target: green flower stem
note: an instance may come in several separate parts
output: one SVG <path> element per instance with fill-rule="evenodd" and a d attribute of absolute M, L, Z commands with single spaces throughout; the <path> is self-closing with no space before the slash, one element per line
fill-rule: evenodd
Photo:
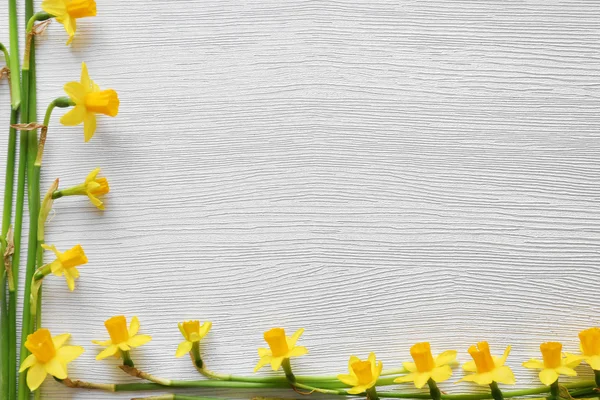
<path fill-rule="evenodd" d="M 133 398 L 130 400 L 221 400 L 223 399 L 209 397 L 193 396 L 174 394 L 166 394 L 164 395 L 147 397 L 143 398 Z"/>
<path fill-rule="evenodd" d="M 202 373 L 203 369 L 203 361 L 200 352 L 200 343 L 201 342 L 197 341 L 192 343 L 192 348 L 191 352 L 192 360 L 197 369 Z"/>
<path fill-rule="evenodd" d="M 135 366 L 133 361 L 131 358 L 130 353 L 131 352 L 127 351 L 120 350 L 123 361 L 123 366 L 131 367 L 132 368 Z"/>
<path fill-rule="evenodd" d="M 594 370 L 595 381 L 597 389 L 598 388 L 600 388 L 600 370 Z"/>
<path fill-rule="evenodd" d="M 39 187 L 40 179 L 40 168 L 34 166 L 37 153 L 37 130 L 27 131 L 27 171 L 29 215 L 30 219 L 29 228 L 29 234 L 24 296 L 23 301 L 23 309 L 20 358 L 21 364 L 30 353 L 24 346 L 26 337 L 33 332 L 34 324 L 31 314 L 31 287 L 31 283 L 36 264 L 37 248 L 37 231 L 40 197 Z M 22 122 L 28 123 L 37 120 L 36 105 L 37 96 L 36 91 L 35 48 L 34 37 L 29 30 L 25 37 L 26 43 L 22 73 L 23 85 Z M 27 24 L 33 15 L 33 0 L 25 0 L 25 20 Z M 18 386 L 18 400 L 28 400 L 30 392 L 26 384 Z M 25 382 L 26 375 L 24 371 L 19 376 L 19 382 Z"/>
<path fill-rule="evenodd" d="M 490 386 L 492 397 L 493 395 L 494 400 L 503 400 L 504 397 L 503 396 L 502 392 L 499 388 L 497 382 L 493 381 L 489 386 Z"/>
<path fill-rule="evenodd" d="M 3 215 L 2 220 L 2 228 L 1 233 L 2 239 L 0 247 L 0 275 L 3 279 L 0 279 L 0 341 L 1 345 L 0 352 L 2 359 L 0 365 L 0 394 L 8 400 L 11 386 L 11 378 L 14 373 L 11 374 L 10 349 L 10 333 L 11 329 L 9 304 L 7 301 L 6 289 L 8 284 L 9 292 L 14 292 L 15 288 L 15 278 L 12 273 L 12 269 L 5 269 L 4 256 L 7 244 L 7 234 L 11 223 L 13 200 L 14 177 L 16 150 L 16 131 L 12 126 L 9 130 L 8 149 L 5 178 Z M 18 111 L 11 109 L 11 125 L 18 122 Z"/>
<path fill-rule="evenodd" d="M 441 392 L 438 387 L 436 383 L 433 379 L 430 378 L 427 383 L 429 387 L 430 391 L 430 395 L 433 400 L 440 400 L 441 398 Z"/>
<path fill-rule="evenodd" d="M 9 0 L 8 3 L 9 25 L 9 38 L 10 50 L 12 54 L 9 67 L 15 73 L 11 73 L 10 81 L 11 85 L 11 105 L 13 111 L 18 111 L 21 101 L 20 67 L 19 46 L 19 38 L 17 18 L 17 9 L 16 0 Z"/>
<path fill-rule="evenodd" d="M 21 250 L 22 232 L 25 190 L 26 164 L 28 149 L 27 143 L 28 135 L 26 131 L 20 131 L 17 189 L 14 229 L 14 253 L 12 259 L 12 274 L 14 278 L 15 291 L 9 292 L 9 360 L 10 368 L 9 372 L 10 390 L 8 400 L 17 400 L 17 334 L 16 329 L 18 281 Z"/>
<path fill-rule="evenodd" d="M 556 400 L 559 398 L 559 393 L 560 389 L 559 385 L 559 381 L 558 378 L 555 382 L 550 385 L 550 398 Z"/>
<path fill-rule="evenodd" d="M 366 396 L 368 400 L 379 400 L 379 398 L 375 386 L 372 387 L 366 390 Z"/>
<path fill-rule="evenodd" d="M 112 392 L 124 392 L 158 390 L 164 390 L 166 386 L 172 388 L 184 389 L 201 388 L 257 389 L 279 389 L 289 387 L 288 382 L 274 383 L 264 383 L 208 380 L 190 381 L 169 380 L 152 377 L 155 381 L 163 382 L 164 384 L 152 383 L 101 384 L 68 379 L 60 381 L 67 386 L 74 388 L 82 388 L 102 390 Z M 520 397 L 547 393 L 551 392 L 549 386 L 503 392 L 504 398 Z M 478 393 L 474 394 L 441 394 L 441 400 L 482 400 L 493 399 L 491 393 Z M 430 394 L 422 393 L 381 392 L 377 394 L 381 398 L 420 399 L 431 399 Z M 352 396 L 344 390 L 329 390 L 300 383 L 297 381 L 295 386 L 298 388 L 333 395 Z M 563 385 L 569 389 L 592 389 L 596 386 L 594 381 L 581 381 Z M 358 397 L 363 396 L 358 393 Z"/>
<path fill-rule="evenodd" d="M 282 367 L 284 371 L 287 381 L 293 386 L 296 382 L 296 378 L 292 370 L 289 358 L 285 358 L 282 363 Z"/>
<path fill-rule="evenodd" d="M 35 166 L 41 167 L 42 163 L 43 154 L 49 125 L 51 116 L 53 111 L 55 107 L 64 108 L 71 107 L 76 104 L 68 97 L 60 97 L 53 100 L 48 106 L 45 115 L 43 123 L 43 127 L 41 131 L 37 152 L 37 154 L 35 162 Z"/>

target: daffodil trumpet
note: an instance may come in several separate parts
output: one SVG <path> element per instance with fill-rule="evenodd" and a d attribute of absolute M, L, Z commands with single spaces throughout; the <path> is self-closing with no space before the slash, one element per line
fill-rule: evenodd
<path fill-rule="evenodd" d="M 42 163 L 44 148 L 47 136 L 48 128 L 50 121 L 51 116 L 53 111 L 55 107 L 62 108 L 72 107 L 76 104 L 68 97 L 65 96 L 54 99 L 47 107 L 40 135 L 38 146 L 37 157 L 36 155 L 35 165 L 39 167 Z"/>

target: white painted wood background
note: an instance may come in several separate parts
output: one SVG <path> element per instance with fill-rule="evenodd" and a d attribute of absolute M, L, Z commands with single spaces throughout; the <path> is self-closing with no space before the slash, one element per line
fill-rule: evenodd
<path fill-rule="evenodd" d="M 66 47 L 63 27 L 54 22 L 38 43 L 40 114 L 51 99 L 61 95 L 64 82 L 78 79 L 81 61 L 87 61 L 92 79 L 119 92 L 122 108 L 117 119 L 102 118 L 95 138 L 85 145 L 81 129 L 59 126 L 60 110 L 53 115 L 43 174 L 43 190 L 58 176 L 63 186 L 79 183 L 93 167 L 100 166 L 112 185 L 105 214 L 97 211 L 83 198 L 60 199 L 46 237 L 62 250 L 81 242 L 90 258 L 72 294 L 61 279 L 47 279 L 43 323 L 55 333 L 72 332 L 72 343 L 86 346 L 87 352 L 69 368 L 73 377 L 106 382 L 132 382 L 116 368 L 116 360 L 94 362 L 98 349 L 89 341 L 107 337 L 102 321 L 115 314 L 139 315 L 143 331 L 155 340 L 132 355 L 142 369 L 171 378 L 191 379 L 197 376 L 187 359 L 173 358 L 180 339 L 176 321 L 192 318 L 213 320 L 214 328 L 204 344 L 205 361 L 216 371 L 251 374 L 263 331 L 273 326 L 307 329 L 302 341 L 311 353 L 294 364 L 299 373 L 340 373 L 346 371 L 348 355 L 375 351 L 389 369 L 409 359 L 408 347 L 416 341 L 430 340 L 435 350 L 459 349 L 461 360 L 468 361 L 467 346 L 486 338 L 497 353 L 510 343 L 514 350 L 509 359 L 521 386 L 536 384 L 536 374 L 519 367 L 522 361 L 537 354 L 540 341 L 563 340 L 567 350 L 577 350 L 577 331 L 599 323 L 598 285 L 600 254 L 600 3 L 596 0 L 403 1 L 284 1 L 98 0 L 98 18 L 81 20 L 73 47 Z M 68 390 L 49 380 L 43 387 L 46 399 L 128 399 L 132 394 L 104 394 Z M 0 40 L 7 42 L 6 9 L 1 9 Z M 2 82 L 0 92 L 8 111 L 8 86 Z M 447 391 L 469 389 L 449 382 L 441 385 Z M 1 114 L 0 126 L 8 125 L 8 114 Z"/>

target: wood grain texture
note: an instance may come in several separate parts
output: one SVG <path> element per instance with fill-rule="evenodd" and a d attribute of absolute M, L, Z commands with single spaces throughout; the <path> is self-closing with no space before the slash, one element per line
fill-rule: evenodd
<path fill-rule="evenodd" d="M 302 342 L 312 353 L 295 364 L 299 373 L 344 372 L 348 356 L 376 351 L 388 369 L 409 358 L 408 347 L 416 341 L 430 340 L 436 352 L 456 347 L 467 361 L 466 347 L 485 338 L 499 354 L 508 343 L 514 345 L 509 364 L 514 367 L 520 387 L 535 383 L 535 374 L 520 368 L 522 360 L 537 355 L 540 341 L 562 339 L 567 349 L 575 351 L 577 330 L 599 323 L 598 285 L 600 254 L 600 3 L 596 0 L 396 1 L 283 1 L 103 0 L 98 3 L 98 18 L 80 21 L 78 36 L 69 49 L 61 25 L 53 23 L 39 42 L 39 113 L 51 99 L 61 95 L 63 83 L 79 78 L 80 62 L 87 61 L 91 76 L 103 86 L 118 89 L 122 103 L 118 119 L 101 118 L 96 138 L 84 145 L 81 129 L 59 126 L 60 111 L 53 116 L 42 183 L 45 189 L 56 176 L 64 187 L 78 182 L 99 165 L 112 184 L 105 214 L 97 211 L 84 199 L 60 199 L 46 234 L 61 250 L 81 242 L 90 258 L 72 295 L 62 280 L 47 280 L 43 322 L 54 332 L 71 331 L 73 343 L 87 346 L 87 352 L 69 369 L 74 378 L 126 382 L 115 361 L 93 362 L 98 350 L 89 340 L 106 338 L 102 321 L 115 314 L 138 315 L 154 342 L 132 355 L 141 367 L 168 377 L 191 378 L 197 376 L 187 361 L 173 358 L 180 337 L 175 323 L 187 317 L 213 320 L 214 328 L 203 347 L 207 364 L 217 370 L 250 375 L 264 330 L 276 325 L 307 329 Z M 43 388 L 47 399 L 128 399 L 131 395 L 72 392 L 49 380 Z M 0 91 L 8 110 L 8 86 L 2 81 Z M 0 27 L 1 40 L 8 41 L 5 22 Z M 8 125 L 8 114 L 1 114 L 0 126 Z M 447 383 L 442 390 L 467 389 Z"/>

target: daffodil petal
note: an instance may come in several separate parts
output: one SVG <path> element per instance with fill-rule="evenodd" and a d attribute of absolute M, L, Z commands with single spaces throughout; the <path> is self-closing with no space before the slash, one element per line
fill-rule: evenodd
<path fill-rule="evenodd" d="M 86 113 L 83 120 L 84 124 L 84 141 L 87 142 L 92 138 L 95 132 L 96 128 L 96 117 L 94 113 L 86 112 Z"/>
<path fill-rule="evenodd" d="M 405 369 L 410 372 L 415 372 L 417 371 L 416 364 L 413 362 L 403 362 L 402 364 L 404 368 Z"/>
<path fill-rule="evenodd" d="M 560 366 L 556 368 L 555 371 L 559 374 L 570 376 L 576 376 L 577 374 L 577 372 L 573 369 L 567 366 Z"/>
<path fill-rule="evenodd" d="M 425 386 L 430 378 L 432 378 L 432 373 L 430 372 L 426 372 L 422 373 L 416 373 L 415 376 L 414 383 L 415 387 L 420 389 L 421 388 Z"/>
<path fill-rule="evenodd" d="M 140 323 L 138 318 L 139 317 L 135 316 L 131 319 L 130 325 L 128 330 L 130 338 L 131 337 L 136 336 L 138 332 L 140 327 Z"/>
<path fill-rule="evenodd" d="M 105 349 L 96 356 L 96 360 L 101 360 L 114 355 L 119 351 L 119 347 L 117 345 L 113 345 L 111 344 Z"/>
<path fill-rule="evenodd" d="M 358 384 L 358 379 L 354 376 L 346 374 L 340 374 L 342 375 L 338 375 L 337 378 L 339 380 L 346 385 L 354 387 L 355 386 Z"/>
<path fill-rule="evenodd" d="M 120 350 L 123 351 L 130 351 L 131 349 L 131 347 L 126 343 L 128 342 L 124 342 L 117 345 Z"/>
<path fill-rule="evenodd" d="M 448 380 L 452 375 L 452 369 L 447 365 L 441 365 L 443 366 L 435 367 L 431 372 L 431 378 L 436 382 L 442 382 Z"/>
<path fill-rule="evenodd" d="M 456 359 L 457 355 L 457 351 L 453 350 L 447 350 L 449 351 L 445 351 L 436 357 L 435 362 L 436 366 L 438 367 L 446 365 L 452 362 Z"/>
<path fill-rule="evenodd" d="M 83 105 L 85 100 L 86 91 L 84 87 L 81 83 L 77 82 L 69 82 L 64 85 L 64 90 L 69 97 L 75 104 L 79 105 L 79 104 Z"/>
<path fill-rule="evenodd" d="M 52 338 L 53 343 L 55 348 L 58 349 L 62 347 L 70 337 L 71 335 L 68 333 L 64 333 L 66 334 L 57 335 L 53 337 Z"/>
<path fill-rule="evenodd" d="M 62 0 L 43 0 L 40 6 L 44 11 L 55 16 L 56 17 L 60 17 L 66 14 L 66 3 Z"/>
<path fill-rule="evenodd" d="M 290 347 L 291 348 L 295 346 L 297 341 L 303 333 L 305 329 L 301 328 L 297 330 L 291 337 L 287 338 L 287 343 L 289 348 Z"/>
<path fill-rule="evenodd" d="M 63 379 L 67 378 L 67 372 L 66 365 L 60 361 L 56 356 L 48 362 L 44 364 L 45 369 L 47 373 L 59 379 Z"/>
<path fill-rule="evenodd" d="M 492 373 L 488 372 L 487 373 L 477 374 L 473 374 L 474 378 L 473 382 L 474 382 L 479 385 L 488 385 L 493 382 L 493 378 Z"/>
<path fill-rule="evenodd" d="M 366 389 L 367 389 L 365 385 L 358 385 L 360 386 L 356 386 L 349 389 L 346 391 L 350 394 L 358 394 L 366 391 Z"/>
<path fill-rule="evenodd" d="M 24 361 L 21 365 L 19 372 L 20 373 L 24 372 L 24 371 L 32 366 L 37 363 L 37 358 L 32 354 L 30 354 Z"/>
<path fill-rule="evenodd" d="M 92 340 L 92 343 L 95 344 L 102 346 L 109 346 L 113 343 L 112 342 L 111 340 L 101 341 L 96 340 Z"/>
<path fill-rule="evenodd" d="M 265 355 L 260 358 L 258 363 L 257 364 L 254 369 L 254 372 L 256 372 L 266 365 L 270 363 L 272 357 L 269 355 Z"/>
<path fill-rule="evenodd" d="M 141 346 L 151 341 L 152 340 L 151 336 L 147 335 L 137 335 L 135 336 L 130 338 L 127 342 L 128 345 L 134 348 L 137 347 Z"/>
<path fill-rule="evenodd" d="M 411 372 L 411 373 L 406 375 L 395 378 L 393 382 L 396 383 L 404 383 L 413 382 L 415 378 L 416 373 L 415 372 Z"/>
<path fill-rule="evenodd" d="M 511 345 L 507 346 L 502 356 L 499 361 L 495 363 L 496 367 L 500 367 L 504 365 L 508 356 L 509 356 L 511 349 Z"/>
<path fill-rule="evenodd" d="M 271 350 L 270 349 L 262 348 L 258 348 L 258 353 L 259 357 L 271 356 L 272 354 Z"/>
<path fill-rule="evenodd" d="M 513 372 L 510 367 L 506 366 L 501 366 L 497 368 L 492 372 L 493 380 L 499 383 L 513 385 L 516 381 Z"/>
<path fill-rule="evenodd" d="M 56 350 L 58 358 L 60 358 L 62 362 L 67 363 L 71 362 L 80 356 L 85 351 L 83 347 L 79 346 L 64 346 Z"/>
<path fill-rule="evenodd" d="M 477 370 L 476 365 L 474 361 L 467 361 L 469 362 L 465 362 L 462 366 L 463 370 L 469 372 L 476 372 Z"/>
<path fill-rule="evenodd" d="M 539 378 L 542 383 L 548 386 L 552 385 L 557 380 L 559 376 L 557 372 L 553 369 L 543 369 L 539 374 Z"/>
<path fill-rule="evenodd" d="M 90 90 L 92 89 L 93 81 L 90 79 L 86 63 L 82 61 L 82 69 L 80 79 L 81 84 L 85 87 L 86 90 Z"/>
<path fill-rule="evenodd" d="M 73 126 L 81 124 L 84 120 L 87 112 L 85 106 L 81 105 L 76 105 L 75 107 L 61 117 L 60 121 L 62 125 L 69 126 Z"/>
<path fill-rule="evenodd" d="M 282 362 L 284 361 L 285 357 L 271 357 L 271 366 L 273 371 L 277 371 L 281 366 Z"/>
<path fill-rule="evenodd" d="M 177 358 L 181 357 L 190 352 L 193 346 L 192 342 L 188 341 L 184 341 L 179 344 L 175 355 Z"/>
<path fill-rule="evenodd" d="M 523 363 L 523 367 L 531 369 L 544 369 L 544 363 L 540 360 L 534 359 L 530 359 L 530 360 Z"/>
<path fill-rule="evenodd" d="M 587 357 L 586 361 L 590 366 L 593 370 L 600 370 L 600 356 L 598 355 L 593 355 L 595 356 Z"/>
<path fill-rule="evenodd" d="M 584 357 L 580 355 L 578 355 L 568 354 L 564 361 L 564 363 L 567 367 L 571 368 L 575 368 L 577 366 L 583 361 Z"/>
<path fill-rule="evenodd" d="M 298 357 L 307 354 L 308 352 L 307 348 L 303 346 L 296 346 L 288 352 L 288 357 Z"/>
<path fill-rule="evenodd" d="M 207 320 L 200 328 L 199 333 L 200 339 L 204 338 L 208 333 L 210 330 L 212 326 L 212 322 L 208 321 Z"/>
<path fill-rule="evenodd" d="M 37 363 L 32 365 L 27 372 L 27 384 L 31 391 L 37 390 L 41 385 L 45 379 L 47 375 L 46 368 L 45 370 L 44 364 Z"/>

